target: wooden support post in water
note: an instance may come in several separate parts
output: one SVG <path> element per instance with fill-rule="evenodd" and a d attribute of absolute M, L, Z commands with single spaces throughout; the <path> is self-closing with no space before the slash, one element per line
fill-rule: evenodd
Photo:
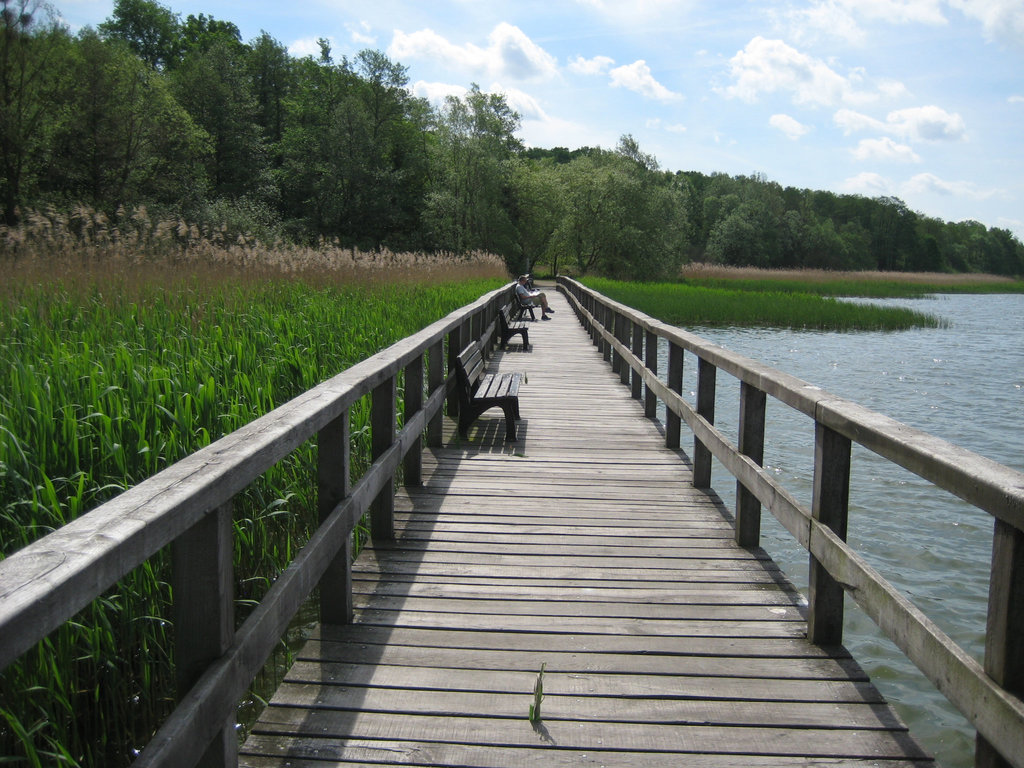
<path fill-rule="evenodd" d="M 851 454 L 851 440 L 816 421 L 815 428 L 815 454 L 812 511 L 814 519 L 827 526 L 845 542 L 847 535 Z M 824 567 L 812 556 L 810 562 L 808 627 L 808 641 L 820 645 L 832 645 L 841 643 L 843 634 L 844 591 L 841 585 L 827 573 Z"/>
<path fill-rule="evenodd" d="M 985 672 L 997 683 L 1018 697 L 1024 696 L 1024 532 L 997 518 L 995 522 L 984 662 Z M 975 768 L 1002 768 L 1010 766 L 1009 761 L 999 755 L 986 739 L 978 735 L 976 742 Z"/>
<path fill-rule="evenodd" d="M 745 382 L 741 382 L 738 445 L 739 452 L 748 457 L 759 466 L 763 464 L 765 429 L 766 393 Z M 736 488 L 736 517 L 735 538 L 738 545 L 745 547 L 755 547 L 759 545 L 761 518 L 761 506 L 759 500 L 737 479 Z"/>
<path fill-rule="evenodd" d="M 205 516 L 172 544 L 172 584 L 175 637 L 175 671 L 178 699 L 182 698 L 212 663 L 226 652 L 234 637 L 233 587 L 233 527 L 231 502 L 227 502 Z M 198 768 L 224 768 L 237 765 L 238 747 L 234 716 L 223 723 L 197 764 Z"/>
<path fill-rule="evenodd" d="M 404 423 L 407 424 L 423 407 L 424 394 L 423 390 L 424 376 L 423 356 L 420 354 L 404 368 Z M 406 486 L 419 486 L 422 481 L 422 438 L 418 437 L 404 458 L 404 482 Z"/>
<path fill-rule="evenodd" d="M 374 461 L 390 448 L 396 437 L 396 380 L 393 375 L 373 389 L 371 412 L 371 457 Z M 371 532 L 375 541 L 394 540 L 394 496 L 395 484 L 393 476 L 384 486 L 371 505 Z"/>
<path fill-rule="evenodd" d="M 632 344 L 631 351 L 638 359 L 643 360 L 644 330 L 639 324 L 634 323 L 632 329 Z M 643 382 L 640 373 L 630 366 L 631 374 L 631 394 L 634 399 L 641 399 L 643 391 Z"/>
<path fill-rule="evenodd" d="M 658 336 L 652 331 L 647 331 L 645 335 L 645 363 L 648 370 L 656 377 L 658 373 Z M 645 385 L 645 416 L 654 419 L 657 415 L 657 396 L 650 387 Z"/>
<path fill-rule="evenodd" d="M 714 425 L 717 368 L 711 363 L 699 357 L 698 366 L 697 413 L 710 424 Z M 699 488 L 711 488 L 712 460 L 712 452 L 695 437 L 694 445 L 693 476 L 693 486 Z"/>
<path fill-rule="evenodd" d="M 317 443 L 318 467 L 318 508 L 321 525 L 337 505 L 350 494 L 351 475 L 350 410 L 346 408 L 344 412 L 319 431 Z M 335 557 L 319 581 L 319 602 L 321 623 L 346 624 L 351 622 L 353 615 L 351 564 L 353 547 L 352 534 L 347 533 Z"/>
<path fill-rule="evenodd" d="M 428 356 L 428 387 L 431 394 L 444 384 L 444 343 L 442 339 L 430 347 L 427 352 Z M 441 447 L 443 440 L 443 412 L 439 409 L 427 424 L 427 445 L 431 447 Z"/>
<path fill-rule="evenodd" d="M 669 389 L 678 394 L 682 393 L 683 367 L 684 360 L 682 348 L 673 342 L 669 342 L 669 349 L 667 373 L 667 385 Z M 677 450 L 680 446 L 681 434 L 681 416 L 666 407 L 666 447 Z"/>

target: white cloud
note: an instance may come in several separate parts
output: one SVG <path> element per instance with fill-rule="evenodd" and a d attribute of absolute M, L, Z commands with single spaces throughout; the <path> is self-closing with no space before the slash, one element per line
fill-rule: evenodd
<path fill-rule="evenodd" d="M 924 106 L 899 110 L 889 113 L 886 119 L 887 124 L 899 135 L 918 140 L 933 141 L 958 141 L 966 138 L 966 127 L 960 114 L 952 113 L 933 105 Z"/>
<path fill-rule="evenodd" d="M 447 96 L 463 97 L 469 91 L 465 87 L 458 85 L 434 82 L 427 82 L 422 80 L 414 83 L 411 87 L 413 94 L 418 97 L 423 98 L 435 105 L 441 105 Z"/>
<path fill-rule="evenodd" d="M 988 199 L 996 194 L 996 190 L 980 190 L 975 183 L 966 181 L 946 181 L 930 173 L 922 173 L 914 176 L 903 185 L 904 192 L 908 194 L 917 193 L 929 193 L 980 200 Z"/>
<path fill-rule="evenodd" d="M 794 103 L 826 106 L 841 103 L 858 104 L 876 100 L 880 94 L 858 89 L 866 78 L 862 70 L 854 70 L 848 78 L 840 75 L 823 61 L 802 53 L 780 40 L 770 40 L 759 36 L 754 38 L 730 60 L 730 71 L 735 83 L 721 91 L 728 97 L 734 97 L 752 103 L 763 93 L 790 92 Z M 884 94 L 891 93 L 896 86 L 890 80 L 880 92 Z"/>
<path fill-rule="evenodd" d="M 834 121 L 847 135 L 858 131 L 871 130 L 895 135 L 905 139 L 917 141 L 958 141 L 967 139 L 966 127 L 962 117 L 956 113 L 951 113 L 935 105 L 909 108 L 889 112 L 884 121 L 847 109 L 839 109 L 834 116 Z"/>
<path fill-rule="evenodd" d="M 371 34 L 371 27 L 367 22 L 363 21 L 357 25 L 353 24 L 346 25 L 352 40 L 356 43 L 362 45 L 371 46 L 376 45 L 377 41 L 376 37 Z"/>
<path fill-rule="evenodd" d="M 809 7 L 789 13 L 787 17 L 792 26 L 792 33 L 798 40 L 825 37 L 837 38 L 856 45 L 862 45 L 870 41 L 869 34 L 861 25 L 860 21 L 906 24 L 914 23 L 932 25 L 941 25 L 949 23 L 943 13 L 941 0 L 811 0 Z"/>
<path fill-rule="evenodd" d="M 890 194 L 891 182 L 880 174 L 868 172 L 864 172 L 845 180 L 841 186 L 843 191 L 849 192 L 855 194 L 862 194 L 868 196 L 877 196 Z"/>
<path fill-rule="evenodd" d="M 791 140 L 797 140 L 809 132 L 809 128 L 790 116 L 783 114 L 773 114 L 769 120 L 769 124 L 773 127 L 779 130 Z"/>
<path fill-rule="evenodd" d="M 504 95 L 508 105 L 519 114 L 523 120 L 538 120 L 545 121 L 550 119 L 537 100 L 531 95 L 519 89 L 505 87 L 498 83 L 494 83 L 487 91 L 491 93 L 500 93 Z"/>
<path fill-rule="evenodd" d="M 1014 95 L 1009 97 L 1008 98 L 1008 103 L 1024 103 L 1024 96 L 1018 95 Z"/>
<path fill-rule="evenodd" d="M 650 129 L 661 130 L 671 133 L 684 133 L 689 129 L 684 124 L 676 123 L 666 123 L 660 118 L 652 118 L 645 121 L 645 126 Z"/>
<path fill-rule="evenodd" d="M 636 92 L 649 98 L 665 102 L 683 99 L 683 95 L 670 90 L 658 82 L 653 76 L 650 69 L 645 61 L 641 59 L 630 65 L 620 66 L 610 71 L 611 85 L 615 87 L 622 87 Z"/>
<path fill-rule="evenodd" d="M 288 48 L 288 53 L 295 58 L 313 57 L 318 60 L 321 54 L 321 49 L 317 38 L 304 38 L 294 41 Z M 332 49 L 335 47 L 333 38 L 328 38 L 328 41 L 331 45 Z"/>
<path fill-rule="evenodd" d="M 1024 4 L 1019 0 L 948 0 L 951 6 L 960 10 L 967 16 L 981 22 L 986 39 L 996 40 L 1010 47 L 1024 50 Z"/>
<path fill-rule="evenodd" d="M 471 43 L 456 45 L 430 29 L 423 29 L 409 34 L 396 29 L 388 54 L 399 60 L 421 58 L 436 59 L 456 68 L 475 74 L 484 74 L 494 77 L 508 77 L 519 80 L 543 79 L 555 76 L 557 72 L 557 60 L 527 37 L 518 27 L 502 22 L 496 26 L 489 36 L 487 48 L 482 48 Z"/>
<path fill-rule="evenodd" d="M 596 75 L 603 74 L 609 70 L 614 63 L 614 59 L 604 56 L 597 56 L 591 59 L 585 59 L 581 56 L 577 56 L 569 62 L 568 67 L 570 71 L 580 74 L 587 75 Z"/>
<path fill-rule="evenodd" d="M 888 137 L 883 137 L 878 139 L 863 139 L 852 152 L 854 158 L 860 161 L 878 160 L 904 162 L 920 162 L 921 158 L 908 145 L 898 144 Z"/>

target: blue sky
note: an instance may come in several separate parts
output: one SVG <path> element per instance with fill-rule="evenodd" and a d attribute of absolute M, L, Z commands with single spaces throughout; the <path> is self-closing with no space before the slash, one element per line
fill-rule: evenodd
<path fill-rule="evenodd" d="M 613 146 L 628 132 L 667 169 L 764 176 L 785 186 L 900 197 L 912 209 L 943 220 L 973 219 L 1024 234 L 1024 0 L 634 0 L 520 0 L 511 3 L 480 0 L 300 0 L 290 3 L 257 0 L 170 0 L 162 4 L 183 17 L 201 13 L 235 23 L 247 41 L 266 31 L 296 55 L 318 55 L 317 37 L 330 39 L 335 58 L 375 47 L 408 68 L 411 88 L 434 101 L 478 83 L 485 91 L 502 91 L 523 118 L 520 136 L 529 146 Z M 110 17 L 114 0 L 55 0 L 54 6 L 72 30 Z"/>

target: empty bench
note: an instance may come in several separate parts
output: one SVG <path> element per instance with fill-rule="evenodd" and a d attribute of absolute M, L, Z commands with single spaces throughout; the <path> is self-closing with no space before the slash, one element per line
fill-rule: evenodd
<path fill-rule="evenodd" d="M 528 328 L 525 322 L 513 320 L 511 307 L 504 307 L 498 312 L 500 346 L 503 350 L 512 336 L 519 335 L 522 337 L 524 348 L 529 349 Z"/>
<path fill-rule="evenodd" d="M 504 414 L 506 429 L 506 441 L 517 441 L 516 422 L 520 417 L 519 411 L 518 390 L 522 377 L 522 373 L 485 373 L 485 363 L 480 342 L 472 342 L 456 358 L 456 383 L 459 400 L 458 430 L 461 437 L 467 438 L 470 425 L 483 413 L 492 408 L 501 408 Z"/>

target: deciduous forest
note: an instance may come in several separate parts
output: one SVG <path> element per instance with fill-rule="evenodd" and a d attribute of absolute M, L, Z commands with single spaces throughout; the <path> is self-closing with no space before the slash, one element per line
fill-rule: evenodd
<path fill-rule="evenodd" d="M 34 0 L 0 0 L 0 200 L 3 220 L 0 254 L 17 255 L 13 233 L 32 211 L 92 209 L 115 221 L 145 206 L 233 236 L 256 237 L 266 243 L 334 244 L 369 249 L 464 252 L 486 251 L 501 255 L 512 273 L 535 270 L 636 279 L 673 278 L 682 264 L 693 261 L 739 266 L 1024 274 L 1024 245 L 1010 232 L 973 221 L 944 222 L 911 210 L 897 197 L 870 198 L 782 186 L 764 177 L 665 169 L 628 134 L 613 148 L 527 148 L 517 136 L 521 121 L 503 97 L 472 85 L 465 95 L 434 106 L 410 92 L 407 68 L 376 49 L 337 59 L 324 39 L 318 56 L 297 58 L 267 32 L 244 42 L 235 23 L 202 15 L 184 17 L 154 0 L 118 0 L 108 21 L 73 34 L 60 24 L 54 10 Z"/>

